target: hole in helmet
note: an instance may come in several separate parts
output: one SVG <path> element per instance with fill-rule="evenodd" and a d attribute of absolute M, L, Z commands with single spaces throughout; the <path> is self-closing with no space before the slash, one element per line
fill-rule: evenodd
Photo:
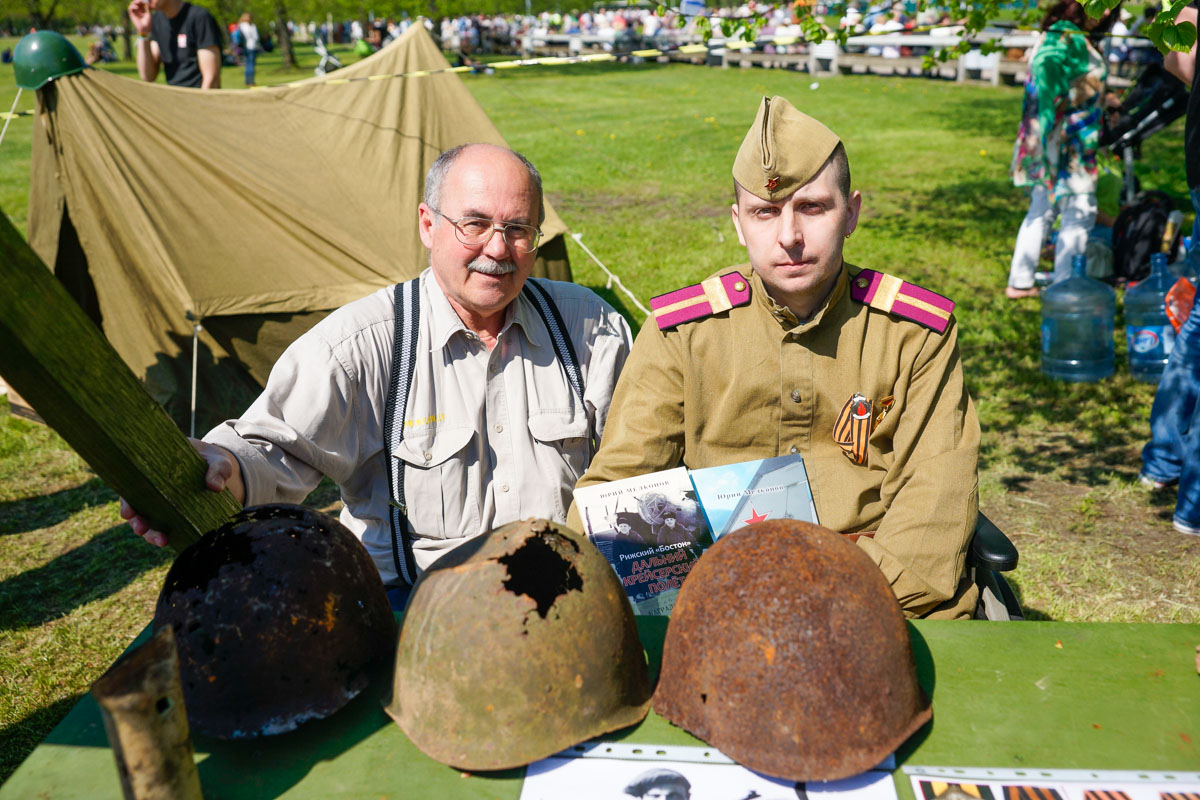
<path fill-rule="evenodd" d="M 570 591 L 582 590 L 582 579 L 574 565 L 561 555 L 549 541 L 552 537 L 559 543 L 565 542 L 578 549 L 574 542 L 552 533 L 543 532 L 529 538 L 517 550 L 497 560 L 507 567 L 509 577 L 504 583 L 505 588 L 512 593 L 527 595 L 535 601 L 539 616 L 545 618 L 556 599 Z"/>
<path fill-rule="evenodd" d="M 164 714 L 172 708 L 172 703 L 171 698 L 165 696 L 158 699 L 155 704 L 156 711 L 160 714 Z"/>
<path fill-rule="evenodd" d="M 705 693 L 701 693 L 700 695 L 700 699 L 702 704 L 706 704 L 707 702 L 707 694 Z"/>

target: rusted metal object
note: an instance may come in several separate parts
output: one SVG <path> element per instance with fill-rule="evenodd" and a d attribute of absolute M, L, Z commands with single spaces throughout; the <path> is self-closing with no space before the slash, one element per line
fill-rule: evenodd
<path fill-rule="evenodd" d="M 798 781 L 826 781 L 851 776 L 873 767 L 931 718 L 930 703 L 918 683 L 906 622 L 884 576 L 864 552 L 835 532 L 805 522 L 784 520 L 756 523 L 722 537 L 699 559 L 680 591 L 665 637 L 662 667 L 653 703 L 654 711 L 748 767 L 773 776 Z"/>
<path fill-rule="evenodd" d="M 493 770 L 525 765 L 597 735 L 640 722 L 648 711 L 650 690 L 646 663 L 627 596 L 607 561 L 584 536 L 544 520 L 514 522 L 464 544 L 439 559 L 416 583 L 406 610 L 397 647 L 393 697 L 386 710 L 419 749 L 439 761 L 466 770 Z"/>
<path fill-rule="evenodd" d="M 124 799 L 129 800 L 201 800 L 202 794 L 182 694 L 175 640 L 171 627 L 163 627 L 149 640 L 119 660 L 92 685 L 91 691 L 100 707 L 106 732 L 116 760 Z"/>
<path fill-rule="evenodd" d="M 301 506 L 274 505 L 250 507 L 182 552 L 167 575 L 155 612 L 154 628 L 172 627 L 178 644 L 183 691 L 192 728 L 222 739 L 270 735 L 291 730 L 307 720 L 331 715 L 370 684 L 372 678 L 387 671 L 395 641 L 395 621 L 379 574 L 361 543 L 336 520 Z"/>

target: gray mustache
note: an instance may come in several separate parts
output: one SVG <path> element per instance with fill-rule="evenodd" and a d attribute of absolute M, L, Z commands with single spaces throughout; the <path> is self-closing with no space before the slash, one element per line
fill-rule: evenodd
<path fill-rule="evenodd" d="M 515 263 L 509 260 L 501 261 L 497 261 L 485 256 L 478 256 L 467 264 L 468 270 L 494 276 L 500 276 L 514 273 L 518 270 Z"/>

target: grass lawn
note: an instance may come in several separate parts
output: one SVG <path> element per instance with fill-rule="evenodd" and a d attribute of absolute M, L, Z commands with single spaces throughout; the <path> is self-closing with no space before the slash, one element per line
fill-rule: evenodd
<path fill-rule="evenodd" d="M 1038 374 L 1039 312 L 1037 301 L 1009 302 L 1002 297 L 1011 249 L 1027 200 L 1009 185 L 1006 169 L 1020 108 L 1020 90 L 914 79 L 855 77 L 821 79 L 775 70 L 724 70 L 684 65 L 592 64 L 499 71 L 496 76 L 466 76 L 467 84 L 507 139 L 540 166 L 550 199 L 569 226 L 643 300 L 693 281 L 744 258 L 729 220 L 731 161 L 762 94 L 784 94 L 845 138 L 856 188 L 864 193 L 864 220 L 847 246 L 848 260 L 899 275 L 956 299 L 966 374 L 983 426 L 981 506 L 1022 550 L 1013 581 L 1031 617 L 1061 620 L 1200 622 L 1200 541 L 1171 531 L 1172 492 L 1150 494 L 1135 484 L 1154 387 L 1132 381 L 1123 365 L 1114 378 L 1098 385 L 1057 385 Z M 168 560 L 119 526 L 115 497 L 51 431 L 9 416 L 0 402 L 0 780 L 4 779 L 148 620 Z M 24 229 L 31 119 L 14 120 L 0 151 L 0 207 Z M 1147 142 L 1138 170 L 1144 186 L 1166 190 L 1185 203 L 1181 122 Z M 571 257 L 577 280 L 602 292 L 638 324 L 642 316 L 625 297 L 608 290 L 603 272 L 572 242 Z M 287 76 L 273 53 L 261 59 L 261 84 L 308 76 L 317 58 L 302 45 L 307 70 Z M 0 71 L 0 102 L 6 111 L 14 95 L 10 71 Z M 225 86 L 241 86 L 239 70 L 227 68 Z M 315 502 L 326 506 L 333 500 L 327 489 Z"/>

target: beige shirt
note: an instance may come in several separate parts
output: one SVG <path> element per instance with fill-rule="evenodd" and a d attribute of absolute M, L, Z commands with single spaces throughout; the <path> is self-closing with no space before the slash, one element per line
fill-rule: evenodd
<path fill-rule="evenodd" d="M 626 320 L 590 290 L 570 283 L 542 281 L 558 306 L 584 375 L 585 397 L 581 405 L 556 358 L 545 324 L 522 294 L 513 302 L 493 350 L 462 324 L 428 268 L 420 277 L 420 322 L 416 367 L 407 403 L 405 441 L 394 457 L 404 461 L 406 495 L 415 558 L 422 571 L 443 553 L 470 538 L 514 520 L 535 516 L 564 522 L 573 486 L 587 468 L 589 420 L 598 437 L 603 431 L 615 382 L 629 351 L 631 336 Z M 363 541 L 387 584 L 399 582 L 392 559 L 388 485 L 383 436 L 386 397 L 391 371 L 394 325 L 393 289 L 389 287 L 337 310 L 290 346 L 273 368 L 265 390 L 240 419 L 227 421 L 206 434 L 205 440 L 231 449 L 241 464 L 247 487 L 247 505 L 302 501 L 325 474 L 339 485 L 344 505 L 340 520 Z"/>
<path fill-rule="evenodd" d="M 843 533 L 876 532 L 857 541 L 881 568 L 907 615 L 970 616 L 977 595 L 964 570 L 965 554 L 977 517 L 977 457 L 981 430 L 964 383 L 954 321 L 943 334 L 851 299 L 847 279 L 858 270 L 846 265 L 826 303 L 804 324 L 770 299 L 760 279 L 745 267 L 753 295 L 750 304 L 662 332 L 650 321 L 642 328 L 615 396 L 607 434 L 580 487 L 683 465 L 695 469 L 793 453 L 802 453 L 821 524 Z M 894 403 L 870 433 L 866 463 L 854 464 L 834 441 L 833 426 L 842 407 L 857 392 L 878 403 L 890 397 Z"/>

